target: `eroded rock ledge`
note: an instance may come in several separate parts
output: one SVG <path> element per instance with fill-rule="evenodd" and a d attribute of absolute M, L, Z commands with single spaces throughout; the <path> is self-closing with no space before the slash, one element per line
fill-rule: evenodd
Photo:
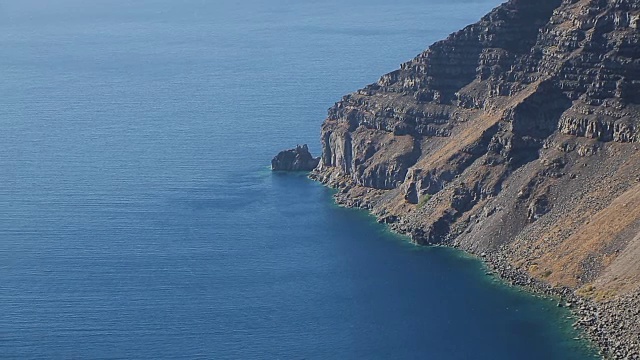
<path fill-rule="evenodd" d="M 493 10 L 479 21 L 449 36 L 371 85 L 345 97 L 331 108 L 322 128 L 322 159 L 310 176 L 339 190 L 336 200 L 343 205 L 367 208 L 394 230 L 410 235 L 413 242 L 457 247 L 486 259 L 496 271 L 515 283 L 563 296 L 580 314 L 579 326 L 584 327 L 608 358 L 640 359 L 640 143 L 640 2 L 633 0 L 511 0 Z"/>

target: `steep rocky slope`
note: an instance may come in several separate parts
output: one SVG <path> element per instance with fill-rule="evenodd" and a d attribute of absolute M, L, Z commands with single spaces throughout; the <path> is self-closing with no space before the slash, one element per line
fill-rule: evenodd
<path fill-rule="evenodd" d="M 495 9 L 479 21 L 436 43 L 400 68 L 333 105 L 322 127 L 322 160 L 311 176 L 340 190 L 336 197 L 341 204 L 367 208 L 395 230 L 408 234 L 415 243 L 455 246 L 487 258 L 499 271 L 520 283 L 553 288 L 567 296 L 584 298 L 581 322 L 609 357 L 640 358 L 640 0 L 511 0 Z"/>

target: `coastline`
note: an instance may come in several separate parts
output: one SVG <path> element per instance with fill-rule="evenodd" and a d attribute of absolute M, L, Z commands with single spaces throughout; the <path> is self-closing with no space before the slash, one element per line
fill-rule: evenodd
<path fill-rule="evenodd" d="M 322 158 L 310 177 L 339 190 L 334 197 L 340 205 L 367 209 L 381 222 L 420 245 L 438 245 L 457 248 L 480 258 L 506 282 L 562 299 L 559 305 L 571 308 L 577 318 L 575 326 L 584 330 L 606 359 L 640 359 L 640 165 L 640 81 L 638 70 L 639 47 L 628 46 L 640 42 L 640 4 L 631 0 L 608 2 L 545 0 L 508 0 L 472 24 L 444 38 L 370 85 L 343 97 L 330 108 L 321 128 Z"/>
<path fill-rule="evenodd" d="M 568 308 L 576 321 L 571 325 L 587 337 L 588 346 L 592 346 L 603 359 L 640 359 L 640 339 L 634 339 L 622 331 L 623 326 L 620 322 L 622 315 L 630 309 L 637 309 L 636 317 L 640 311 L 640 306 L 634 306 L 633 302 L 640 304 L 640 299 L 630 296 L 601 304 L 578 294 L 576 290 L 563 286 L 553 286 L 543 280 L 531 276 L 523 269 L 514 265 L 507 254 L 507 246 L 503 246 L 497 251 L 490 252 L 486 251 L 479 252 L 469 247 L 444 242 L 425 245 L 457 249 L 476 258 L 486 265 L 490 273 L 506 284 L 520 288 L 532 294 L 551 299 L 557 299 L 557 306 Z M 333 196 L 335 202 L 338 206 L 366 210 L 380 223 L 385 224 L 390 231 L 408 237 L 412 243 L 418 246 L 425 246 L 414 240 L 414 234 L 424 232 L 421 227 L 396 216 L 391 218 L 384 213 L 376 213 L 373 202 L 365 197 L 353 197 L 350 191 L 355 185 L 348 178 L 344 177 L 337 181 L 331 177 L 331 171 L 315 169 L 309 174 L 309 178 L 337 191 Z M 373 188 L 366 192 L 376 192 Z"/>

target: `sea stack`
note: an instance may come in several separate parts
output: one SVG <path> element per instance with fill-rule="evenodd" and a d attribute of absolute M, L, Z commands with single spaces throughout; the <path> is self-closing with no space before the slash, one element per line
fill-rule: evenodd
<path fill-rule="evenodd" d="M 272 159 L 271 166 L 273 171 L 311 171 L 317 166 L 320 160 L 320 157 L 313 157 L 309 151 L 307 144 L 301 145 L 303 146 L 297 145 L 295 149 L 290 149 L 282 151 Z"/>

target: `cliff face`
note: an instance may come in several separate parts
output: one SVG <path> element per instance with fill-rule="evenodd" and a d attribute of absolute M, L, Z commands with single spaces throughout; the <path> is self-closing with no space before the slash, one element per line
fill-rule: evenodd
<path fill-rule="evenodd" d="M 361 90 L 348 95 L 332 107 L 322 127 L 322 158 L 312 177 L 341 189 L 336 198 L 344 205 L 366 207 L 394 229 L 409 234 L 415 243 L 450 245 L 490 257 L 503 257 L 509 266 L 550 285 L 572 289 L 604 309 L 602 318 L 593 321 L 603 334 L 615 323 L 614 313 L 638 305 L 640 290 L 640 21 L 640 3 L 636 0 L 509 0 L 475 23 L 435 44 L 415 58 Z M 608 353 L 640 352 L 640 311 L 632 310 L 632 323 L 616 333 L 632 341 L 630 347 L 617 346 L 615 337 L 598 339 Z"/>

